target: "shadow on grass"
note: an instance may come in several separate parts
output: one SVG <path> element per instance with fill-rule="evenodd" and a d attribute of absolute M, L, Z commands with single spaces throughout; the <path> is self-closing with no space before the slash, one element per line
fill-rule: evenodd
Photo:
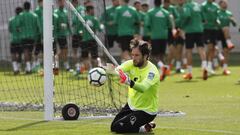
<path fill-rule="evenodd" d="M 149 133 L 128 133 L 122 134 L 112 133 L 112 135 L 155 135 L 155 133 L 153 132 Z"/>
<path fill-rule="evenodd" d="M 0 131 L 14 131 L 26 128 L 36 125 L 48 122 L 46 121 L 36 121 L 38 122 L 33 122 L 18 126 L 13 128 L 5 129 L 6 130 L 2 129 Z"/>
<path fill-rule="evenodd" d="M 200 81 L 196 80 L 181 80 L 179 81 L 175 81 L 175 83 L 180 83 L 178 84 L 185 83 L 196 83 Z"/>

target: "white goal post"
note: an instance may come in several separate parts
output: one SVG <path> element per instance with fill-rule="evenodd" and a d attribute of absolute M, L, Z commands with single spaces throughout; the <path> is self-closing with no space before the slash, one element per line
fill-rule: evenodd
<path fill-rule="evenodd" d="M 52 53 L 53 43 L 53 31 L 52 33 L 53 27 L 52 19 L 53 5 L 53 0 L 44 0 L 43 3 L 43 28 L 44 36 L 43 34 L 44 52 L 44 120 L 45 120 L 49 121 L 54 119 L 53 92 L 54 87 L 53 86 L 53 57 Z"/>

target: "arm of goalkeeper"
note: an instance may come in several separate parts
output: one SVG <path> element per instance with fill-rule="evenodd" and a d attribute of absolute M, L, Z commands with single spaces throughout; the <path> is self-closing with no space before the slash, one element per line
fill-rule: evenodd
<path fill-rule="evenodd" d="M 106 66 L 102 66 L 102 68 L 104 68 L 106 72 L 106 73 L 116 75 L 118 75 L 118 72 L 116 70 L 116 66 L 110 63 L 107 63 Z"/>

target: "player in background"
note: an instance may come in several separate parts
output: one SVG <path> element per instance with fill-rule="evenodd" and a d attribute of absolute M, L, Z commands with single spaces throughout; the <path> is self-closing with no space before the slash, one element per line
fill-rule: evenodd
<path fill-rule="evenodd" d="M 109 48 L 112 48 L 114 46 L 114 42 L 117 42 L 117 37 L 118 39 L 117 32 L 117 25 L 113 23 L 114 21 L 115 14 L 116 12 L 116 8 L 120 5 L 119 0 L 112 0 L 112 5 L 107 7 L 106 8 L 106 12 L 101 17 L 101 22 L 104 24 L 107 36 L 107 43 Z"/>
<path fill-rule="evenodd" d="M 128 5 L 129 1 L 130 0 L 120 0 L 120 5 L 122 6 L 117 7 L 116 12 L 114 19 L 114 22 L 117 26 L 118 37 L 118 41 L 122 50 L 121 59 L 122 63 L 123 62 L 130 59 L 130 47 L 129 45 L 132 38 L 133 40 L 133 38 L 136 33 L 135 28 L 140 25 L 139 24 L 140 20 L 137 11 L 133 7 Z"/>
<path fill-rule="evenodd" d="M 58 21 L 57 30 L 58 28 L 57 35 L 57 42 L 59 46 L 60 50 L 61 51 L 57 54 L 59 55 L 59 59 L 63 60 L 64 64 L 64 68 L 69 71 L 70 67 L 68 60 L 68 46 L 67 37 L 69 36 L 70 32 L 70 27 L 68 17 L 68 13 L 64 6 L 64 0 L 59 0 L 57 1 L 58 7 L 59 8 L 55 10 L 55 15 L 56 13 L 58 17 Z"/>
<path fill-rule="evenodd" d="M 217 39 L 218 31 L 217 14 L 219 8 L 218 4 L 214 2 L 216 0 L 206 0 L 206 1 L 202 3 L 201 7 L 202 9 L 202 13 L 204 21 L 204 34 L 205 42 L 207 45 L 208 50 L 207 53 L 207 69 L 210 74 L 215 74 L 215 72 L 213 69 L 213 60 L 215 53 L 215 48 Z"/>
<path fill-rule="evenodd" d="M 133 5 L 137 12 L 140 20 L 139 25 L 136 25 L 136 31 L 135 32 L 137 36 L 137 38 L 142 39 L 142 38 L 144 34 L 144 16 L 145 18 L 143 11 L 142 13 L 142 9 L 141 2 L 138 0 L 136 0 L 133 4 Z"/>
<path fill-rule="evenodd" d="M 96 42 L 89 32 L 84 28 L 83 31 L 83 44 L 81 46 L 81 50 L 82 58 L 85 69 L 90 69 L 90 68 L 98 66 L 99 63 L 98 63 L 97 59 L 99 59 L 98 56 L 98 46 Z M 87 6 L 86 9 L 86 13 L 84 17 L 84 18 L 86 22 L 94 32 L 101 31 L 100 24 L 100 23 L 96 17 L 94 15 L 94 7 L 92 6 Z M 90 60 L 89 57 L 89 52 L 91 55 Z"/>
<path fill-rule="evenodd" d="M 145 24 L 149 29 L 151 32 L 151 36 L 152 52 L 152 56 L 154 64 L 158 65 L 158 66 L 161 71 L 161 75 L 160 79 L 162 82 L 165 78 L 169 67 L 168 65 L 164 65 L 165 61 L 165 54 L 167 45 L 168 33 L 168 29 L 171 24 L 171 22 L 173 22 L 172 18 L 168 11 L 162 8 L 161 5 L 162 4 L 161 0 L 154 0 L 154 4 L 155 6 L 152 10 L 151 8 L 147 14 L 146 22 Z"/>
<path fill-rule="evenodd" d="M 40 68 L 41 65 L 43 61 L 43 0 L 38 0 L 38 7 L 35 9 L 34 13 L 38 16 L 39 26 L 40 26 L 39 28 L 39 32 L 38 34 L 36 43 L 33 57 L 32 68 L 33 71 L 39 68 Z"/>
<path fill-rule="evenodd" d="M 176 28 L 175 27 L 176 22 L 175 21 L 178 15 L 176 11 L 175 6 L 173 6 L 170 2 L 170 0 L 164 0 L 163 3 L 162 7 L 169 12 L 170 16 L 173 18 L 174 24 L 170 24 L 168 30 L 168 40 L 167 42 L 168 46 L 168 50 L 167 61 L 169 68 L 167 71 L 168 76 L 169 75 L 173 66 L 175 58 L 176 58 L 176 52 L 175 39 L 176 33 L 173 33 L 172 28 Z M 180 69 L 181 67 L 181 63 L 179 67 Z M 175 26 L 172 26 L 173 25 Z"/>
<path fill-rule="evenodd" d="M 9 29 L 10 35 L 10 50 L 12 58 L 12 64 L 14 75 L 16 75 L 20 73 L 20 67 L 22 52 L 21 42 L 20 27 L 20 23 L 19 18 L 20 18 L 19 14 L 24 10 L 20 7 L 17 7 L 15 10 L 15 16 L 11 17 L 9 20 L 8 31 Z"/>
<path fill-rule="evenodd" d="M 76 16 L 73 12 L 72 21 L 72 44 L 73 58 L 73 62 L 75 65 L 76 73 L 79 74 L 79 73 L 84 71 L 84 69 L 82 65 L 80 63 L 80 58 L 78 54 L 79 49 L 83 42 L 82 43 L 83 33 L 83 26 L 79 19 L 78 20 L 77 14 Z M 85 7 L 81 6 L 78 1 L 79 0 L 73 0 L 71 1 L 73 5 L 81 16 L 84 17 L 85 13 Z"/>
<path fill-rule="evenodd" d="M 183 65 L 186 64 L 187 64 L 187 60 L 184 61 L 186 62 L 182 62 L 183 56 L 183 52 L 185 41 L 185 32 L 183 30 L 183 25 L 182 27 L 183 22 L 182 21 L 184 20 L 180 19 L 184 17 L 181 15 L 185 15 L 183 14 L 184 6 L 183 8 L 184 4 L 184 0 L 179 0 L 181 1 L 177 1 L 177 7 L 176 5 L 175 9 L 177 13 L 177 16 L 175 22 L 176 20 L 176 26 L 177 32 L 174 38 L 175 42 L 175 51 L 176 67 L 176 73 L 182 73 L 185 71 L 182 68 Z"/>
<path fill-rule="evenodd" d="M 150 32 L 149 28 L 145 25 L 143 23 L 143 35 L 142 39 L 145 41 L 150 42 Z M 142 6 L 142 10 L 144 21 L 145 24 L 147 12 L 149 11 L 149 5 L 146 3 L 144 3 L 140 6 Z"/>
<path fill-rule="evenodd" d="M 220 27 L 220 39 L 222 43 L 223 53 L 224 57 L 223 66 L 223 74 L 225 75 L 229 75 L 231 73 L 228 69 L 228 66 L 229 52 L 233 47 L 233 45 L 230 38 L 230 30 L 229 30 L 231 22 L 233 26 L 236 26 L 236 20 L 235 20 L 231 11 L 227 10 L 228 4 L 226 0 L 220 0 L 219 2 L 220 10 L 216 13 L 218 13 L 218 20 Z"/>
<path fill-rule="evenodd" d="M 203 80 L 206 80 L 208 76 L 207 75 L 206 67 L 207 65 L 206 58 L 206 54 L 204 49 L 203 36 L 203 24 L 202 20 L 203 20 L 201 12 L 201 6 L 196 2 L 193 1 L 195 0 L 188 0 L 183 6 L 183 8 L 182 13 L 180 13 L 182 17 L 182 27 L 186 34 L 186 41 L 185 48 L 186 46 L 187 65 L 187 74 L 183 75 L 184 79 L 189 80 L 193 79 L 192 78 L 192 51 L 195 45 L 196 44 L 202 63 L 203 76 Z M 182 2 L 185 0 L 180 0 L 178 1 Z"/>
<path fill-rule="evenodd" d="M 151 132 L 153 128 L 155 128 L 156 124 L 152 122 L 156 116 L 158 111 L 158 106 L 159 101 L 158 96 L 158 92 L 160 84 L 159 78 L 160 78 L 158 69 L 154 64 L 149 61 L 150 53 L 151 49 L 149 44 L 141 40 L 135 39 L 130 42 L 132 59 L 125 62 L 120 65 L 116 70 L 120 77 L 120 83 L 128 85 L 128 101 L 126 104 L 116 116 L 112 122 L 111 127 L 111 132 L 122 133 L 139 133 L 137 132 L 144 133 Z"/>
<path fill-rule="evenodd" d="M 38 35 L 39 37 L 39 32 L 40 26 L 38 18 L 36 14 L 31 11 L 30 12 L 31 6 L 32 5 L 28 2 L 24 2 L 24 10 L 20 15 L 19 22 L 20 20 L 20 30 L 22 46 L 23 46 L 24 57 L 26 65 L 25 70 L 26 74 L 30 74 L 31 72 L 31 66 L 32 54 L 33 48 L 36 42 Z"/>

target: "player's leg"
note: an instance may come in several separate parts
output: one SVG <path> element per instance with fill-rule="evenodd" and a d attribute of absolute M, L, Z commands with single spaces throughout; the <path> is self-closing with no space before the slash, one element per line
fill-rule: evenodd
<path fill-rule="evenodd" d="M 168 65 L 170 70 L 169 71 L 172 69 L 174 61 L 176 57 L 176 48 L 174 43 L 174 39 L 172 34 L 172 30 L 170 29 L 169 28 L 168 34 L 168 38 L 167 43 L 168 47 L 167 62 Z"/>
<path fill-rule="evenodd" d="M 130 59 L 131 58 L 130 53 L 130 41 L 134 38 L 131 36 L 120 36 L 119 39 L 119 43 L 122 50 L 121 58 L 121 62 L 123 62 Z"/>
<path fill-rule="evenodd" d="M 34 51 L 34 56 L 33 60 L 32 67 L 33 68 L 40 66 L 43 60 L 43 46 L 41 37 L 39 37 L 36 42 L 35 48 Z"/>
<path fill-rule="evenodd" d="M 72 48 L 73 58 L 73 63 L 75 64 L 76 70 L 79 74 L 80 68 L 80 66 L 78 54 L 78 49 L 80 45 L 81 39 L 82 39 L 80 35 L 73 35 L 72 38 L 72 46 L 73 50 Z"/>
<path fill-rule="evenodd" d="M 228 65 L 229 53 L 230 49 L 228 47 L 226 40 L 224 36 L 224 33 L 222 32 L 221 40 L 223 51 L 223 58 L 224 56 L 222 67 L 223 65 L 223 74 L 225 75 L 229 75 L 231 73 L 228 69 Z"/>
<path fill-rule="evenodd" d="M 90 40 L 92 41 L 89 41 L 89 49 L 91 56 L 91 64 L 93 68 L 96 67 L 98 67 L 100 63 L 98 63 L 98 60 L 101 58 L 98 58 L 98 46 L 94 40 Z"/>
<path fill-rule="evenodd" d="M 227 27 L 223 27 L 222 29 L 224 36 L 225 39 L 227 44 L 228 49 L 230 49 L 230 50 L 234 48 L 235 47 L 231 40 L 230 31 L 229 27 L 225 26 Z"/>
<path fill-rule="evenodd" d="M 10 47 L 11 45 L 10 49 L 12 61 L 12 65 L 14 74 L 15 75 L 19 74 L 19 69 L 18 64 L 17 60 L 18 62 L 18 48 L 19 44 L 11 43 Z"/>
<path fill-rule="evenodd" d="M 25 63 L 26 65 L 25 70 L 26 74 L 32 73 L 31 72 L 31 67 L 32 53 L 33 48 L 34 40 L 30 39 L 23 39 L 22 44 L 23 42 L 23 50 Z"/>
<path fill-rule="evenodd" d="M 194 47 L 194 42 L 195 44 L 194 38 L 194 34 L 190 33 L 192 34 L 187 33 L 186 36 L 186 42 L 185 46 L 186 50 L 185 54 L 186 52 L 187 64 L 187 73 L 182 77 L 187 80 L 191 80 L 192 78 L 192 50 Z"/>
<path fill-rule="evenodd" d="M 59 58 L 64 61 L 64 66 L 66 70 L 69 70 L 70 68 L 70 66 L 68 62 L 68 57 L 67 59 L 68 55 L 67 57 L 68 52 L 67 41 L 67 37 L 60 37 L 58 38 L 58 42 L 60 49 L 60 51 Z"/>
<path fill-rule="evenodd" d="M 215 52 L 216 38 L 217 30 L 205 30 L 205 41 L 207 45 L 208 50 L 207 53 L 207 69 L 209 73 L 214 74 L 215 74 L 215 71 L 213 69 L 213 63 L 212 63 L 214 56 Z"/>
<path fill-rule="evenodd" d="M 81 63 L 84 64 L 81 66 L 85 69 L 83 70 L 89 70 L 91 68 L 91 64 L 89 58 L 89 51 L 88 47 L 89 43 L 88 41 L 84 41 L 81 45 L 80 48 L 81 46 L 81 61 L 82 59 Z"/>
<path fill-rule="evenodd" d="M 201 59 L 201 65 L 203 73 L 203 80 L 207 80 L 208 76 L 207 71 L 207 66 L 206 53 L 204 48 L 203 33 L 196 33 L 195 38 L 196 43 L 198 50 L 199 55 Z"/>
<path fill-rule="evenodd" d="M 131 133 L 146 132 L 150 132 L 152 127 L 148 127 L 152 125 L 148 124 L 155 119 L 156 115 L 152 115 L 145 113 L 147 112 L 139 111 L 134 111 L 130 110 L 130 109 L 127 104 L 116 117 L 112 123 L 111 126 L 111 130 L 112 132 L 121 133 Z"/>
<path fill-rule="evenodd" d="M 184 71 L 181 66 L 182 66 L 182 61 L 181 63 L 182 59 L 183 53 L 184 39 L 182 37 L 178 37 L 175 39 L 176 43 L 176 73 L 180 73 L 184 72 Z"/>

